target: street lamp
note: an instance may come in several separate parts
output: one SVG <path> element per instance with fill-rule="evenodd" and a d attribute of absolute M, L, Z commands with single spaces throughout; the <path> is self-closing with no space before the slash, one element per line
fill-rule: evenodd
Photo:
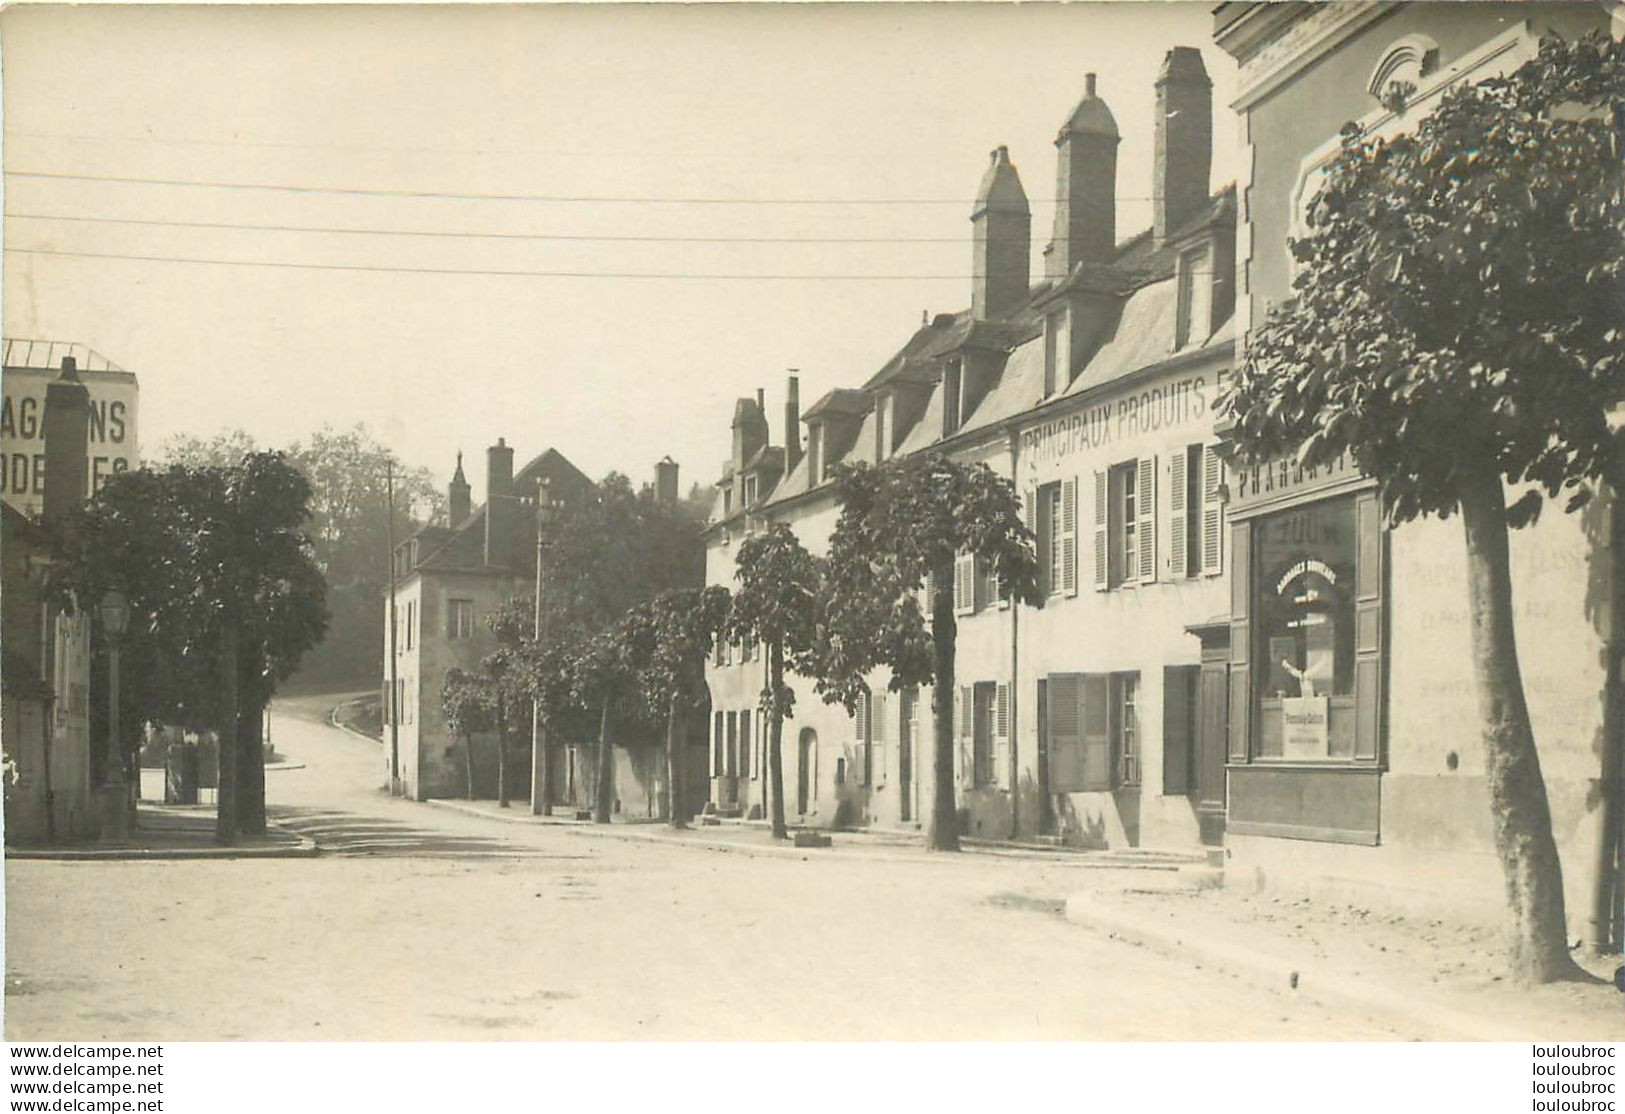
<path fill-rule="evenodd" d="M 543 631 L 544 559 L 547 537 L 556 521 L 559 507 L 552 495 L 549 478 L 543 477 L 539 485 L 536 512 L 536 534 L 537 540 L 535 590 L 534 637 L 539 649 Z M 532 815 L 551 815 L 551 778 L 546 731 L 539 698 L 533 701 L 533 735 L 532 748 L 531 809 Z"/>
<path fill-rule="evenodd" d="M 128 626 L 129 606 L 126 597 L 116 589 L 109 589 L 102 597 L 98 607 L 98 615 L 108 642 L 108 727 L 102 791 L 102 816 L 101 837 L 104 842 L 124 842 L 129 833 L 129 804 L 125 781 L 123 757 L 119 743 L 119 682 L 120 670 L 119 651 L 120 641 Z"/>

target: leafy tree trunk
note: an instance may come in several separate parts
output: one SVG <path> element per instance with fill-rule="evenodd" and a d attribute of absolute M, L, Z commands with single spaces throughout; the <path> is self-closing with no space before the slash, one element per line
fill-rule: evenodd
<path fill-rule="evenodd" d="M 538 715 L 534 718 L 533 735 L 532 811 L 534 815 L 551 816 L 553 790 L 549 730 L 544 720 Z"/>
<path fill-rule="evenodd" d="M 263 746 L 264 704 L 256 699 L 240 700 L 237 723 L 238 751 L 237 783 L 238 787 L 238 830 L 244 835 L 264 835 L 267 825 L 265 806 L 265 771 Z"/>
<path fill-rule="evenodd" d="M 773 697 L 769 723 L 769 781 L 771 800 L 771 814 L 772 836 L 777 839 L 788 838 L 784 804 L 782 757 L 783 714 L 780 696 L 783 686 L 783 644 L 775 641 L 770 648 L 770 687 Z"/>
<path fill-rule="evenodd" d="M 666 739 L 666 750 L 668 810 L 668 822 L 670 827 L 677 829 L 688 828 L 687 816 L 683 801 L 682 738 L 682 702 L 678 694 L 674 693 L 669 697 Z"/>
<path fill-rule="evenodd" d="M 597 774 L 595 788 L 595 798 L 594 823 L 610 824 L 613 796 L 612 785 L 613 763 L 613 752 L 609 740 L 610 702 L 605 700 L 602 707 L 597 756 Z"/>
<path fill-rule="evenodd" d="M 507 721 L 505 700 L 498 705 L 497 734 L 497 788 L 499 809 L 510 807 L 507 784 L 506 769 L 508 764 Z"/>
<path fill-rule="evenodd" d="M 933 570 L 932 625 L 934 683 L 933 688 L 933 800 L 927 840 L 928 850 L 955 851 L 960 850 L 955 801 L 955 766 L 954 725 L 956 626 L 953 602 L 953 568 L 951 562 L 944 562 Z"/>
<path fill-rule="evenodd" d="M 1552 830 L 1548 801 L 1527 709 L 1514 635 L 1505 497 L 1496 469 L 1478 469 L 1462 485 L 1460 497 L 1467 547 L 1472 659 L 1478 691 L 1487 779 L 1496 846 L 1500 858 L 1511 915 L 1511 974 L 1523 982 L 1546 982 L 1580 973 L 1568 952 L 1561 868 Z"/>
<path fill-rule="evenodd" d="M 238 698 L 238 630 L 235 618 L 228 618 L 221 637 L 219 666 L 221 687 L 216 722 L 217 744 L 217 842 L 228 844 L 235 843 L 239 833 L 238 795 L 239 791 Z"/>

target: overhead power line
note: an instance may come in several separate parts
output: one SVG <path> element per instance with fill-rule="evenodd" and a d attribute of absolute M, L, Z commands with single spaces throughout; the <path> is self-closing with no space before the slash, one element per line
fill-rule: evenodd
<path fill-rule="evenodd" d="M 969 284 L 973 277 L 965 274 L 827 274 L 580 271 L 484 268 L 451 268 L 334 263 L 303 261 L 226 259 L 186 256 L 159 256 L 44 248 L 8 247 L 5 253 L 59 257 L 218 266 L 230 266 L 356 272 L 513 277 L 754 281 L 945 281 Z M 1209 275 L 1213 272 L 1203 271 L 1192 274 Z"/>
<path fill-rule="evenodd" d="M 86 215 L 6 212 L 5 218 L 79 223 L 115 224 L 224 230 L 239 230 L 356 235 L 577 242 L 706 243 L 773 244 L 852 244 L 969 243 L 969 237 L 871 237 L 723 236 L 605 235 L 369 228 L 331 226 L 177 220 L 153 218 L 125 218 Z"/>
<path fill-rule="evenodd" d="M 186 188 L 229 189 L 327 195 L 392 197 L 396 198 L 561 203 L 715 205 L 776 205 L 799 206 L 843 205 L 955 205 L 970 208 L 974 201 L 966 197 L 946 198 L 866 197 L 834 198 L 752 197 L 698 197 L 567 194 L 522 194 L 299 185 L 85 174 L 22 170 L 6 170 L 5 175 L 10 178 L 146 185 Z M 1148 201 L 1152 198 L 1117 195 L 1117 201 Z"/>

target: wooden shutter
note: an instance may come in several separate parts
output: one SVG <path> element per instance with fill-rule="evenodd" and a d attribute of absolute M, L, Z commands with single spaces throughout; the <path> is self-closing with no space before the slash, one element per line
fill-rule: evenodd
<path fill-rule="evenodd" d="M 1377 762 L 1381 756 L 1383 694 L 1382 659 L 1382 591 L 1384 576 L 1384 540 L 1378 496 L 1373 492 L 1356 496 L 1356 571 L 1354 688 L 1355 692 L 1355 760 L 1365 762 Z"/>
<path fill-rule="evenodd" d="M 1062 480 L 1061 489 L 1061 566 L 1062 589 L 1067 596 L 1075 596 L 1078 592 L 1078 541 L 1077 480 L 1075 476 Z"/>
<path fill-rule="evenodd" d="M 1156 457 L 1148 456 L 1137 460 L 1137 517 L 1136 530 L 1137 562 L 1136 578 L 1143 584 L 1157 580 L 1157 539 L 1156 535 L 1157 517 L 1156 481 L 1157 477 Z"/>
<path fill-rule="evenodd" d="M 994 744 L 991 757 L 991 769 L 987 778 L 988 784 L 996 786 L 1001 782 L 1003 772 L 1008 768 L 1010 748 L 1010 693 L 1008 684 L 1000 683 L 996 687 L 994 725 Z"/>
<path fill-rule="evenodd" d="M 753 755 L 752 728 L 754 717 L 753 713 L 747 710 L 740 713 L 739 730 L 740 734 L 739 747 L 741 768 L 740 772 L 742 777 L 754 779 L 756 775 L 752 759 Z"/>
<path fill-rule="evenodd" d="M 1249 760 L 1252 705 L 1250 685 L 1250 632 L 1251 574 L 1249 524 L 1242 523 L 1232 526 L 1231 625 L 1230 655 L 1229 742 L 1229 760 L 1233 763 L 1244 763 Z"/>
<path fill-rule="evenodd" d="M 969 686 L 960 686 L 959 717 L 960 780 L 967 785 L 974 783 L 973 759 L 974 755 L 974 711 L 973 688 Z"/>
<path fill-rule="evenodd" d="M 1163 795 L 1168 796 L 1184 795 L 1192 790 L 1195 772 L 1192 768 L 1194 749 L 1195 713 L 1194 702 L 1199 666 L 1164 666 L 1163 677 Z"/>
<path fill-rule="evenodd" d="M 1048 780 L 1050 793 L 1065 793 L 1081 791 L 1085 788 L 1083 755 L 1082 716 L 1083 675 L 1078 674 L 1050 674 L 1046 684 L 1046 728 L 1048 747 Z"/>
<path fill-rule="evenodd" d="M 934 597 L 934 574 L 928 570 L 925 574 L 921 590 L 923 594 L 921 605 L 921 610 L 925 623 L 929 625 L 933 617 Z"/>
<path fill-rule="evenodd" d="M 1201 536 L 1202 572 L 1207 575 L 1216 575 L 1222 571 L 1222 508 L 1219 492 L 1222 476 L 1222 463 L 1214 447 L 1210 445 L 1202 449 L 1201 520 Z M 1233 554 L 1233 561 L 1239 560 Z"/>
<path fill-rule="evenodd" d="M 1109 505 L 1108 473 L 1097 470 L 1094 474 L 1094 537 L 1093 541 L 1094 563 L 1094 589 L 1103 591 L 1109 587 L 1109 562 L 1110 558 L 1108 541 Z"/>
<path fill-rule="evenodd" d="M 1110 679 L 1108 674 L 1084 674 L 1082 686 L 1081 730 L 1083 746 L 1083 790 L 1088 791 L 1109 791 L 1113 786 L 1110 730 Z"/>
<path fill-rule="evenodd" d="M 968 553 L 962 553 L 956 556 L 954 566 L 954 606 L 956 615 L 968 614 L 975 610 L 974 557 Z"/>
<path fill-rule="evenodd" d="M 1171 579 L 1181 579 L 1186 576 L 1187 520 L 1186 490 L 1187 486 L 1186 451 L 1176 450 L 1170 457 L 1169 465 L 1168 570 Z"/>

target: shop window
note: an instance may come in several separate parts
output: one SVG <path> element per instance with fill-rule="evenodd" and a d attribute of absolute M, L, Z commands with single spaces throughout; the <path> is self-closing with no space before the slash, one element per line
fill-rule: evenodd
<path fill-rule="evenodd" d="M 1307 505 L 1258 519 L 1253 528 L 1255 645 L 1257 649 L 1258 740 L 1256 752 L 1260 757 L 1303 760 L 1353 757 L 1355 746 L 1356 621 L 1356 569 L 1359 544 L 1355 498 L 1347 497 Z"/>
<path fill-rule="evenodd" d="M 474 602 L 470 599 L 454 599 L 448 599 L 447 624 L 447 638 L 453 640 L 464 640 L 472 637 L 474 624 Z"/>

